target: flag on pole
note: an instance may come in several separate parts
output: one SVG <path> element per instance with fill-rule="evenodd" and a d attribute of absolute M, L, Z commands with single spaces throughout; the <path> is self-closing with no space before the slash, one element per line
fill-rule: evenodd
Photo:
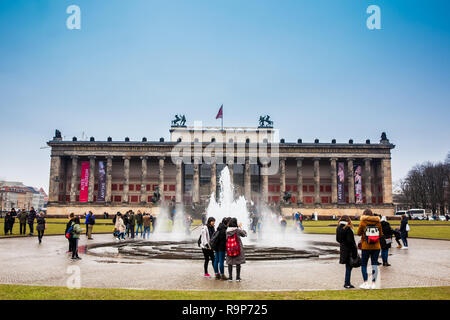
<path fill-rule="evenodd" d="M 216 119 L 222 118 L 223 120 L 223 104 L 222 104 L 216 116 Z"/>

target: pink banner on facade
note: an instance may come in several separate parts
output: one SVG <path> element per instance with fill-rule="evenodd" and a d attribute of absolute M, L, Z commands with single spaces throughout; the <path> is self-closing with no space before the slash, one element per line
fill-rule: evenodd
<path fill-rule="evenodd" d="M 89 176 L 89 161 L 85 161 L 81 163 L 81 171 L 80 190 L 80 196 L 79 201 L 82 202 L 87 202 L 88 200 L 88 196 Z"/>

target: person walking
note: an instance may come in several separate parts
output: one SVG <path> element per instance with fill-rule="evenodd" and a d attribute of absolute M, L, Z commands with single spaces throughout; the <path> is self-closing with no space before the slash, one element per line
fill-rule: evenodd
<path fill-rule="evenodd" d="M 210 260 L 213 265 L 214 268 L 214 252 L 211 248 L 211 246 L 210 241 L 215 231 L 214 225 L 215 223 L 215 218 L 211 217 L 209 217 L 206 224 L 202 226 L 200 241 L 200 246 L 202 249 L 205 261 L 204 262 L 204 276 L 206 277 L 210 277 L 209 273 L 208 272 L 208 266 Z"/>
<path fill-rule="evenodd" d="M 381 254 L 383 265 L 384 266 L 391 266 L 388 262 L 389 249 L 391 248 L 392 238 L 393 234 L 393 230 L 391 226 L 387 220 L 386 216 L 381 217 L 381 223 L 383 236 L 380 238 Z"/>
<path fill-rule="evenodd" d="M 120 241 L 121 240 L 125 240 L 125 235 L 126 227 L 122 218 L 122 216 L 120 212 L 117 215 L 115 225 L 115 227 L 119 234 L 117 239 Z"/>
<path fill-rule="evenodd" d="M 229 279 L 225 276 L 224 267 L 226 248 L 226 239 L 227 237 L 226 232 L 230 218 L 224 217 L 222 221 L 217 228 L 218 235 L 217 241 L 214 248 L 214 259 L 213 266 L 215 273 L 215 278 L 218 280 L 225 280 Z"/>
<path fill-rule="evenodd" d="M 155 231 L 157 220 L 156 216 L 152 216 L 150 213 L 151 225 L 152 223 L 152 228 L 151 232 L 154 233 Z"/>
<path fill-rule="evenodd" d="M 393 232 L 395 239 L 395 240 L 397 244 L 397 248 L 402 248 L 402 245 L 400 241 L 401 239 L 400 228 L 398 227 L 394 229 Z"/>
<path fill-rule="evenodd" d="M 135 238 L 135 234 L 134 232 L 136 220 L 135 215 L 133 211 L 131 211 L 129 216 L 128 223 L 127 233 L 127 237 L 130 237 L 130 233 L 133 240 Z"/>
<path fill-rule="evenodd" d="M 340 257 L 339 264 L 345 264 L 346 270 L 345 275 L 344 288 L 348 289 L 355 288 L 351 283 L 351 274 L 353 266 L 352 267 L 351 258 L 356 259 L 358 254 L 356 243 L 354 238 L 353 225 L 351 220 L 349 216 L 345 215 L 340 218 L 336 232 L 336 240 L 340 245 Z"/>
<path fill-rule="evenodd" d="M 25 235 L 26 233 L 26 229 L 28 213 L 27 213 L 24 208 L 19 214 L 18 216 L 20 224 L 20 235 Z"/>
<path fill-rule="evenodd" d="M 78 247 L 79 239 L 81 235 L 82 231 L 80 224 L 80 217 L 76 217 L 72 222 L 72 229 L 73 227 L 72 236 L 72 260 L 78 260 L 82 259 L 78 256 Z"/>
<path fill-rule="evenodd" d="M 10 217 L 9 218 L 9 228 L 11 236 L 13 233 L 13 229 L 15 221 L 16 216 L 17 218 L 17 213 L 15 209 L 13 208 L 12 208 Z"/>
<path fill-rule="evenodd" d="M 136 238 L 140 230 L 141 239 L 143 236 L 143 215 L 141 211 L 139 210 L 137 211 L 136 220 Z"/>
<path fill-rule="evenodd" d="M 405 214 L 403 214 L 401 220 L 400 231 L 401 239 L 403 243 L 403 247 L 400 249 L 408 249 L 408 241 L 407 241 L 409 229 L 408 218 Z"/>
<path fill-rule="evenodd" d="M 69 218 L 69 220 L 67 224 L 66 225 L 65 234 L 69 233 L 69 230 L 72 225 L 72 221 L 73 222 L 75 217 L 74 214 L 75 213 L 70 213 Z M 67 252 L 67 253 L 71 253 L 72 251 L 72 245 L 71 234 L 65 237 L 68 239 L 69 244 L 69 248 Z"/>
<path fill-rule="evenodd" d="M 41 211 L 38 218 L 37 219 L 37 224 L 36 229 L 38 233 L 38 236 L 39 244 L 41 244 L 44 233 L 46 227 L 45 223 L 46 223 L 44 216 L 44 212 Z"/>
<path fill-rule="evenodd" d="M 147 234 L 147 239 L 149 239 L 150 233 L 151 220 L 151 216 L 149 214 L 145 213 L 143 217 L 143 225 L 144 229 L 143 234 L 143 239 L 145 239 Z"/>
<path fill-rule="evenodd" d="M 95 216 L 93 212 L 91 211 L 89 211 L 89 213 L 86 218 L 87 236 L 88 240 L 93 240 L 92 236 L 93 228 L 93 227 L 95 223 Z"/>
<path fill-rule="evenodd" d="M 357 233 L 361 238 L 361 247 L 362 251 L 361 262 L 361 269 L 364 283 L 359 287 L 363 289 L 376 289 L 376 280 L 378 272 L 378 259 L 380 252 L 380 239 L 383 235 L 379 216 L 374 216 L 372 211 L 369 209 L 365 209 L 361 218 Z M 371 259 L 372 273 L 372 284 L 368 283 L 367 267 L 369 258 Z"/>
<path fill-rule="evenodd" d="M 28 223 L 30 231 L 29 235 L 31 235 L 32 236 L 34 232 L 34 221 L 37 217 L 37 214 L 33 207 L 31 207 L 31 209 L 28 215 Z"/>
<path fill-rule="evenodd" d="M 227 254 L 226 261 L 228 266 L 228 270 L 229 274 L 228 281 L 232 281 L 232 275 L 233 265 L 237 266 L 236 267 L 236 281 L 240 282 L 241 280 L 240 276 L 241 270 L 241 265 L 245 263 L 245 256 L 243 247 L 241 237 L 246 237 L 248 233 L 244 230 L 242 230 L 242 223 L 238 223 L 236 218 L 231 218 L 226 233 L 227 237 L 227 241 L 226 245 L 227 249 Z"/>
<path fill-rule="evenodd" d="M 4 218 L 4 234 L 7 235 L 8 235 L 8 233 L 12 234 L 11 221 L 11 211 L 7 211 Z"/>

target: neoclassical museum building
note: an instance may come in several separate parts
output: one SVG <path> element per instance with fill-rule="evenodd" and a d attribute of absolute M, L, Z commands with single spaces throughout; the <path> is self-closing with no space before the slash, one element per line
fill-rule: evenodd
<path fill-rule="evenodd" d="M 53 139 L 47 143 L 51 148 L 49 199 L 47 209 L 47 215 L 66 215 L 71 212 L 79 215 L 91 209 L 96 214 L 123 212 L 130 209 L 158 214 L 160 207 L 165 204 L 178 204 L 198 213 L 204 210 L 212 194 L 218 195 L 220 172 L 226 165 L 229 169 L 236 196 L 241 195 L 256 204 L 267 204 L 288 215 L 297 210 L 305 214 L 316 212 L 320 215 L 361 215 L 362 211 L 369 207 L 377 214 L 394 215 L 392 195 L 391 162 L 391 151 L 394 147 L 383 132 L 380 142 L 372 143 L 369 139 L 362 143 L 354 143 L 352 139 L 345 143 L 338 142 L 334 139 L 329 142 L 304 142 L 300 139 L 293 143 L 278 138 L 277 130 L 270 127 L 203 127 L 171 126 L 169 140 L 148 141 L 145 137 L 140 141 L 130 141 L 129 137 L 118 141 L 109 137 L 104 141 L 98 141 L 92 136 L 89 141 L 78 141 L 76 137 L 68 141 L 62 139 L 61 133 L 57 130 Z"/>

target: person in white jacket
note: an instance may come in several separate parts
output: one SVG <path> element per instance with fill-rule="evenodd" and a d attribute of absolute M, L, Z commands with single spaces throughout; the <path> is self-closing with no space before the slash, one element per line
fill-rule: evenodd
<path fill-rule="evenodd" d="M 204 255 L 205 262 L 204 263 L 204 276 L 206 277 L 210 277 L 209 273 L 208 272 L 208 265 L 210 260 L 213 265 L 214 259 L 214 252 L 211 248 L 210 241 L 215 231 L 214 225 L 215 223 L 215 218 L 211 217 L 209 217 L 206 224 L 202 226 L 201 235 L 200 246 Z"/>
<path fill-rule="evenodd" d="M 119 232 L 118 238 L 116 239 L 121 240 L 125 240 L 125 233 L 126 227 L 123 221 L 122 216 L 120 213 L 118 213 L 115 225 L 115 229 Z"/>

